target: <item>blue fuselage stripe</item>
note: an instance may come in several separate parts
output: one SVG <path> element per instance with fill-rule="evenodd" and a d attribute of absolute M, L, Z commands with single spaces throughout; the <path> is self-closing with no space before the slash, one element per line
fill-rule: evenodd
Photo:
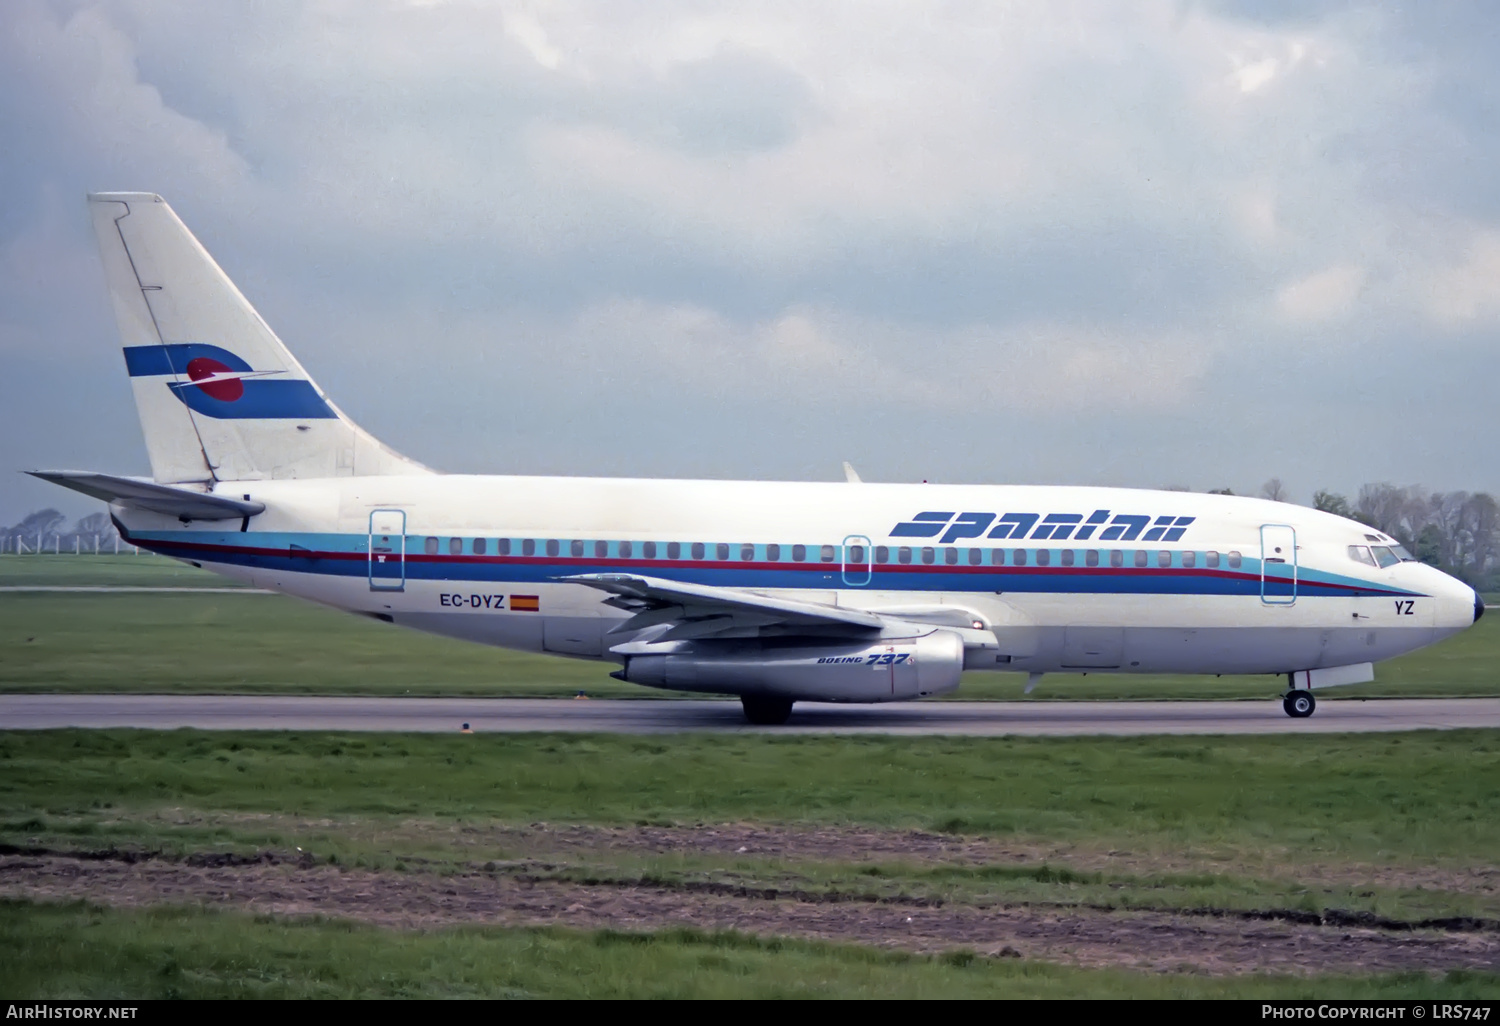
<path fill-rule="evenodd" d="M 848 590 L 840 563 L 777 563 L 709 560 L 517 556 L 407 554 L 401 564 L 385 564 L 378 572 L 416 581 L 543 583 L 574 574 L 628 572 L 691 583 L 730 588 Z M 1257 567 L 1239 571 L 1207 568 L 901 565 L 875 565 L 862 589 L 897 591 L 995 592 L 1079 594 L 1261 595 L 1263 584 Z M 277 535 L 278 546 L 242 544 L 243 535 L 212 536 L 216 541 L 131 534 L 131 542 L 167 555 L 250 568 L 361 578 L 371 573 L 364 536 L 318 535 Z M 1325 574 L 1305 569 L 1297 584 L 1298 597 L 1364 597 L 1409 596 L 1417 593 L 1350 578 L 1324 580 Z M 1266 594 L 1290 594 L 1290 581 L 1266 580 Z M 850 569 L 851 579 L 863 581 L 868 570 L 863 565 Z"/>

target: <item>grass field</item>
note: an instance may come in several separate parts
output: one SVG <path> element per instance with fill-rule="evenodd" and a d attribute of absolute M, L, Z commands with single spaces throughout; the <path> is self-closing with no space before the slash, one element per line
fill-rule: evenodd
<path fill-rule="evenodd" d="M 785 885 L 789 875 L 816 887 L 871 886 L 936 896 L 1102 903 L 1118 907 L 1355 908 L 1404 919 L 1466 914 L 1500 918 L 1500 896 L 1492 888 L 1442 887 L 1443 874 L 1487 870 L 1500 846 L 1500 736 L 1486 731 L 1290 737 L 1080 739 L 848 738 L 684 735 L 666 739 L 591 735 L 359 735 L 113 731 L 0 733 L 0 844 L 61 849 L 112 847 L 176 853 L 305 849 L 339 864 L 386 868 L 415 859 L 427 865 L 518 857 L 494 826 L 550 822 L 667 825 L 750 822 L 930 831 L 1003 840 L 1039 854 L 1008 868 L 888 865 L 872 876 L 868 866 L 792 864 L 751 856 L 639 854 L 584 863 L 580 872 L 687 879 L 724 872 Z"/>
<path fill-rule="evenodd" d="M 1437 978 L 1416 974 L 1295 979 L 1268 977 L 1207 978 L 1189 974 L 1146 974 L 980 958 L 961 952 L 926 958 L 858 947 L 679 930 L 648 934 L 537 929 L 465 928 L 399 933 L 344 923 L 277 921 L 269 918 L 181 909 L 111 911 L 78 905 L 44 906 L 0 901 L 0 993 L 38 998 L 645 998 L 1264 998 L 1297 995 L 1329 999 L 1483 999 L 1497 992 L 1493 976 L 1460 972 Z"/>
<path fill-rule="evenodd" d="M 683 696 L 611 680 L 607 664 L 514 652 L 419 634 L 279 596 L 260 594 L 71 594 L 0 592 L 0 691 L 54 691 L 371 694 L 566 696 L 581 690 L 598 697 L 669 698 Z M 1500 614 L 1437 646 L 1380 665 L 1375 682 L 1325 693 L 1326 697 L 1500 696 Z M 1277 677 L 1228 678 L 1137 675 L 1050 675 L 1032 696 L 1023 696 L 1024 676 L 1019 674 L 968 673 L 954 699 L 1052 700 L 1056 699 L 1273 698 L 1284 689 Z M 54 585 L 223 586 L 223 579 L 162 557 L 0 556 L 0 586 Z"/>

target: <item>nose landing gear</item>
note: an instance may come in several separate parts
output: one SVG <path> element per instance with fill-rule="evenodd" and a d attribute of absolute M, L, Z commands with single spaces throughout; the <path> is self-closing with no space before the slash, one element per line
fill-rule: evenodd
<path fill-rule="evenodd" d="M 1283 701 L 1284 712 L 1290 717 L 1297 718 L 1306 718 L 1311 716 L 1316 708 L 1316 701 L 1311 691 L 1294 689 L 1285 694 Z"/>

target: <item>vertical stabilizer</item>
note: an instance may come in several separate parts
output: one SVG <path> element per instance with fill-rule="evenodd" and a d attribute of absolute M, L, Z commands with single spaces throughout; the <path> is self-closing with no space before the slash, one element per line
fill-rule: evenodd
<path fill-rule="evenodd" d="M 88 197 L 155 480 L 165 483 L 423 473 L 425 468 L 382 446 L 335 407 L 160 196 L 147 193 L 101 193 Z"/>

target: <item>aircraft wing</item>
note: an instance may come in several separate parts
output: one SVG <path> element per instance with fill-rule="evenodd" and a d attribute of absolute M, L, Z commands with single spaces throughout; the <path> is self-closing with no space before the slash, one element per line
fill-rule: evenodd
<path fill-rule="evenodd" d="M 141 509 L 176 517 L 184 521 L 241 519 L 262 512 L 265 508 L 263 503 L 220 496 L 138 479 L 81 471 L 27 471 L 31 475 L 96 498 L 129 508 Z"/>
<path fill-rule="evenodd" d="M 607 573 L 565 576 L 557 580 L 589 586 L 611 594 L 608 604 L 636 613 L 611 630 L 612 634 L 629 633 L 662 623 L 674 625 L 656 641 L 686 640 L 692 638 L 751 636 L 761 633 L 872 633 L 891 625 L 893 620 L 870 612 L 705 585 L 697 585 L 636 575 Z"/>

